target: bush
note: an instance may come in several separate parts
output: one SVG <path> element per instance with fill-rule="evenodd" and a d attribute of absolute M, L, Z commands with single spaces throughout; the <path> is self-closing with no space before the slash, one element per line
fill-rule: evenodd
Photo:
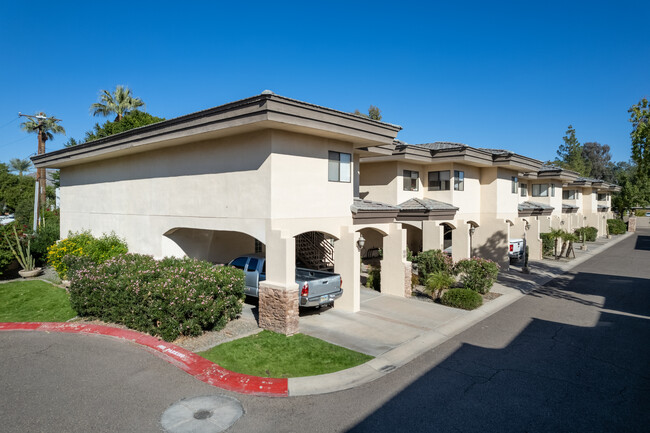
<path fill-rule="evenodd" d="M 542 248 L 543 256 L 550 256 L 554 255 L 554 248 L 555 242 L 554 238 L 551 233 L 540 233 L 540 237 L 542 241 Z"/>
<path fill-rule="evenodd" d="M 439 299 L 443 290 L 448 289 L 455 283 L 454 277 L 448 273 L 439 271 L 434 273 L 429 274 L 426 284 L 426 289 L 429 294 L 434 295 Z"/>
<path fill-rule="evenodd" d="M 130 328 L 158 336 L 167 341 L 172 341 L 182 335 L 191 336 L 199 335 L 208 330 L 223 328 L 227 322 L 241 313 L 241 301 L 244 297 L 244 275 L 242 271 L 231 267 L 216 267 L 207 262 L 186 258 L 182 259 L 168 258 L 158 261 L 149 256 L 137 254 L 121 254 L 102 263 L 93 262 L 89 256 L 66 257 L 71 280 L 70 301 L 73 308 L 80 316 L 94 317 L 110 322 L 121 323 Z"/>
<path fill-rule="evenodd" d="M 8 237 L 13 236 L 13 232 L 12 227 L 16 227 L 16 224 L 10 224 L 6 225 L 0 225 L 0 276 L 15 259 L 10 249 L 9 244 L 6 243 L 4 236 L 5 235 Z"/>
<path fill-rule="evenodd" d="M 440 250 L 430 250 L 419 253 L 416 259 L 417 261 L 418 271 L 420 278 L 420 283 L 425 285 L 429 274 L 437 272 L 444 272 L 451 275 L 455 274 L 453 262 L 452 258 L 446 255 Z"/>
<path fill-rule="evenodd" d="M 634 211 L 634 215 L 638 217 L 642 217 L 645 216 L 646 212 L 647 211 L 642 209 L 638 209 Z"/>
<path fill-rule="evenodd" d="M 370 266 L 368 272 L 368 276 L 366 282 L 366 286 L 380 292 L 381 286 L 381 272 L 380 268 Z"/>
<path fill-rule="evenodd" d="M 455 288 L 457 289 L 450 289 L 442 295 L 441 302 L 443 305 L 468 310 L 472 310 L 482 305 L 483 301 L 481 295 L 472 290 Z"/>
<path fill-rule="evenodd" d="M 498 264 L 490 260 L 474 257 L 475 258 L 461 260 L 456 264 L 456 268 L 460 276 L 460 281 L 466 289 L 470 289 L 481 294 L 488 293 L 497 278 L 499 268 Z"/>
<path fill-rule="evenodd" d="M 596 241 L 597 236 L 598 232 L 597 228 L 589 226 L 586 227 L 577 229 L 576 229 L 574 233 L 580 237 L 580 240 L 582 240 L 584 235 L 584 240 L 588 242 L 592 242 Z"/>
<path fill-rule="evenodd" d="M 619 219 L 608 219 L 607 222 L 609 234 L 617 235 L 618 234 L 623 234 L 627 232 L 627 227 L 624 221 L 623 221 Z"/>
<path fill-rule="evenodd" d="M 53 212 L 47 211 L 45 213 L 45 223 L 38 227 L 36 232 L 33 237 L 31 243 L 31 250 L 34 257 L 39 265 L 44 264 L 47 260 L 48 248 L 55 244 L 59 239 L 60 228 L 58 211 Z"/>
<path fill-rule="evenodd" d="M 68 255 L 77 256 L 87 256 L 95 263 L 100 264 L 111 258 L 128 251 L 126 242 L 113 233 L 109 235 L 104 234 L 101 238 L 96 238 L 87 231 L 78 233 L 69 233 L 67 238 L 61 240 L 47 249 L 48 253 L 48 262 L 57 272 L 61 279 L 68 279 L 67 267 L 63 258 Z"/>

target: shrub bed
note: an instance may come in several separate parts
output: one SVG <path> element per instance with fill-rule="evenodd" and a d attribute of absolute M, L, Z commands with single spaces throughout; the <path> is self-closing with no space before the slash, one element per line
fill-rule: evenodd
<path fill-rule="evenodd" d="M 65 261 L 70 272 L 70 298 L 73 309 L 81 316 L 95 317 L 106 321 L 124 324 L 130 328 L 158 336 L 167 341 L 172 341 L 182 335 L 191 336 L 199 335 L 208 330 L 223 328 L 227 322 L 241 313 L 241 301 L 244 297 L 244 275 L 242 271 L 231 267 L 216 267 L 207 262 L 186 258 L 182 259 L 168 258 L 158 261 L 149 256 L 137 254 L 120 254 L 101 263 L 94 262 L 88 257 L 68 257 Z"/>
<path fill-rule="evenodd" d="M 554 255 L 554 238 L 553 238 L 551 233 L 540 233 L 540 237 L 542 241 L 542 248 L 543 256 L 550 256 Z"/>
<path fill-rule="evenodd" d="M 91 259 L 91 261 L 98 264 L 118 255 L 126 253 L 128 250 L 126 242 L 113 233 L 109 235 L 105 234 L 101 238 L 96 238 L 88 231 L 76 233 L 69 233 L 68 237 L 47 248 L 48 263 L 55 269 L 61 279 L 68 279 L 66 262 L 63 257 L 70 256 L 74 256 L 78 257 L 85 256 Z"/>
<path fill-rule="evenodd" d="M 607 222 L 609 234 L 613 234 L 615 235 L 619 234 L 623 234 L 627 232 L 627 227 L 624 221 L 623 221 L 619 219 L 608 219 Z"/>
<path fill-rule="evenodd" d="M 596 241 L 597 236 L 598 232 L 597 228 L 589 226 L 586 227 L 582 228 L 580 228 L 575 230 L 575 234 L 579 236 L 581 241 L 583 235 L 586 242 L 592 242 Z"/>
<path fill-rule="evenodd" d="M 368 276 L 366 282 L 366 287 L 371 288 L 377 291 L 381 291 L 381 269 L 378 267 L 374 267 L 370 266 L 368 272 Z"/>
<path fill-rule="evenodd" d="M 482 305 L 483 300 L 480 294 L 473 290 L 456 288 L 457 289 L 450 289 L 443 294 L 440 302 L 444 305 L 456 308 L 459 308 L 467 310 L 472 310 Z"/>
<path fill-rule="evenodd" d="M 499 267 L 498 264 L 490 260 L 476 257 L 473 258 L 460 260 L 456 265 L 456 270 L 460 275 L 460 281 L 466 289 L 472 290 L 481 294 L 487 293 L 497 279 Z"/>
<path fill-rule="evenodd" d="M 433 273 L 441 272 L 452 275 L 456 274 L 452 258 L 446 255 L 440 250 L 429 250 L 419 253 L 416 258 L 419 276 L 421 284 L 425 285 L 429 275 Z"/>

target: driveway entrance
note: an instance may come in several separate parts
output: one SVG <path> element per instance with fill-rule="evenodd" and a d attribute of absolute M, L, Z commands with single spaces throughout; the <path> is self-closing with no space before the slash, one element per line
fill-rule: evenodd
<path fill-rule="evenodd" d="M 464 315 L 468 312 L 414 299 L 403 298 L 379 293 L 373 290 L 361 287 L 361 311 L 353 313 L 332 309 L 301 312 L 300 321 L 300 332 L 368 355 L 377 356 L 397 347 L 454 319 Z"/>

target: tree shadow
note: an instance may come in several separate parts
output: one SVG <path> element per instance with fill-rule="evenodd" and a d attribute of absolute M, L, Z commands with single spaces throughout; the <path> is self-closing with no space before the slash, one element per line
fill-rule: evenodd
<path fill-rule="evenodd" d="M 644 236 L 638 235 L 637 238 L 635 248 L 637 250 L 641 250 L 650 251 L 650 236 Z"/>

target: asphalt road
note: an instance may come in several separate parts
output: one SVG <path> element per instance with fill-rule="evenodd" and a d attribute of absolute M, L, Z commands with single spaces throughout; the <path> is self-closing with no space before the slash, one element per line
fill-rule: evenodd
<path fill-rule="evenodd" d="M 184 397 L 220 394 L 233 396 L 243 403 L 245 414 L 228 432 L 437 432 L 509 431 L 524 432 L 648 432 L 650 421 L 650 230 L 642 229 L 637 236 L 630 237 L 424 355 L 379 380 L 348 391 L 312 397 L 282 398 L 261 398 L 230 393 L 205 385 L 132 344 L 116 341 L 106 337 L 16 332 L 0 332 L 0 431 L 72 432 L 77 431 L 160 431 L 159 416 L 171 404 Z"/>

